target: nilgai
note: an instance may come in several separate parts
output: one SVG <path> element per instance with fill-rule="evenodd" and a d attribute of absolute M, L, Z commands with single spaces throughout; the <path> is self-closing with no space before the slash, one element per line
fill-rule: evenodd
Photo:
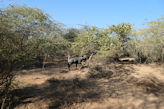
<path fill-rule="evenodd" d="M 83 57 L 78 57 L 70 58 L 69 54 L 68 57 L 68 69 L 69 71 L 72 64 L 76 64 L 76 70 L 77 68 L 77 64 L 81 64 L 82 61 L 86 61 L 86 58 L 82 56 Z"/>

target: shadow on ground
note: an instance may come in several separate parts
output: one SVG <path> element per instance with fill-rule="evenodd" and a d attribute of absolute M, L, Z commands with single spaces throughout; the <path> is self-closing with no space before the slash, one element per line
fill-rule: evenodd
<path fill-rule="evenodd" d="M 79 102 L 83 102 L 87 100 L 91 100 L 94 101 L 99 99 L 101 94 L 101 91 L 100 91 L 98 86 L 97 86 L 95 81 L 81 80 L 78 79 L 78 78 L 71 80 L 57 80 L 53 78 L 52 78 L 43 83 L 44 84 L 28 87 L 26 87 L 22 89 L 18 89 L 13 91 L 12 93 L 17 96 L 17 101 L 10 106 L 13 108 L 21 104 L 33 103 L 42 100 L 51 100 L 51 102 L 49 105 L 49 109 L 59 108 L 61 106 L 66 104 L 69 105 Z"/>
<path fill-rule="evenodd" d="M 164 89 L 160 82 L 156 82 L 156 80 L 154 77 L 153 79 L 149 78 L 151 82 L 146 84 L 146 82 L 144 81 L 139 81 L 134 78 L 129 77 L 134 71 L 135 69 L 129 64 L 110 64 L 104 65 L 106 64 L 102 65 L 95 65 L 90 68 L 88 72 L 88 78 L 84 79 L 77 78 L 71 79 L 60 79 L 60 80 L 53 78 L 51 78 L 47 80 L 43 83 L 39 85 L 34 85 L 29 87 L 25 87 L 21 89 L 17 89 L 12 92 L 16 97 L 16 100 L 11 104 L 11 108 L 14 108 L 20 105 L 26 105 L 24 104 L 34 103 L 42 101 L 48 104 L 47 108 L 51 109 L 62 108 L 62 106 L 70 106 L 73 104 L 81 103 L 86 102 L 99 102 L 105 98 L 116 99 L 122 99 L 126 101 L 127 102 L 132 102 L 134 103 L 138 101 L 142 102 L 136 107 L 132 103 L 125 106 L 121 106 L 124 104 L 119 104 L 122 109 L 126 109 L 124 107 L 133 106 L 129 108 L 139 109 L 143 109 L 151 107 L 151 108 L 160 109 L 161 105 L 162 107 L 164 103 Z M 66 67 L 61 68 L 55 67 L 56 68 L 59 74 L 69 73 L 66 68 Z M 54 73 L 54 68 L 49 68 L 48 71 L 50 72 L 49 76 Z M 110 106 L 113 104 L 109 104 L 108 108 L 115 108 Z M 34 73 L 39 73 L 38 71 L 34 71 Z M 155 84 L 149 84 L 151 83 L 157 83 Z M 134 99 L 131 101 L 129 100 Z"/>

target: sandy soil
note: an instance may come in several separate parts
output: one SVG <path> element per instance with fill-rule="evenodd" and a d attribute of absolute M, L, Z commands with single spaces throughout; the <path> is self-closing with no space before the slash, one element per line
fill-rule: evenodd
<path fill-rule="evenodd" d="M 18 100 L 11 106 L 16 109 L 54 109 L 58 108 L 65 109 L 164 109 L 164 64 L 151 64 L 147 65 L 141 64 L 137 64 L 111 63 L 109 64 L 101 64 L 95 65 L 90 68 L 84 68 L 80 70 L 76 70 L 73 66 L 69 72 L 65 66 L 60 67 L 58 66 L 53 66 L 44 70 L 41 69 L 23 70 L 19 72 L 15 79 L 15 83 L 18 83 L 18 88 L 14 92 Z"/>

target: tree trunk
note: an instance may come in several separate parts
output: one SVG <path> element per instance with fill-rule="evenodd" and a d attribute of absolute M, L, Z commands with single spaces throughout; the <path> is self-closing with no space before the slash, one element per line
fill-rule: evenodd
<path fill-rule="evenodd" d="M 47 54 L 45 54 L 44 57 L 42 66 L 42 70 L 44 70 L 45 66 L 46 63 L 45 63 L 47 59 Z"/>
<path fill-rule="evenodd" d="M 92 53 L 87 61 L 87 66 L 91 65 L 90 64 L 90 61 L 93 55 L 93 53 Z"/>
<path fill-rule="evenodd" d="M 4 109 L 4 107 L 6 99 L 6 94 L 5 97 L 2 102 L 1 109 Z"/>

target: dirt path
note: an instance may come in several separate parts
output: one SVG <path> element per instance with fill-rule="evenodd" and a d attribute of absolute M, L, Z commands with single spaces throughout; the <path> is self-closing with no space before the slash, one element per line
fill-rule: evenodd
<path fill-rule="evenodd" d="M 92 69 L 85 68 L 81 70 L 75 70 L 75 68 L 68 72 L 66 67 L 56 67 L 46 68 L 43 72 L 42 69 L 22 70 L 16 78 L 16 80 L 18 83 L 19 89 L 15 90 L 14 94 L 15 93 L 19 99 L 16 103 L 12 105 L 15 109 L 49 109 L 64 108 L 69 109 L 67 108 L 74 109 L 164 109 L 164 66 L 155 64 L 147 65 L 123 64 L 110 64 L 108 65 L 98 65 Z"/>

